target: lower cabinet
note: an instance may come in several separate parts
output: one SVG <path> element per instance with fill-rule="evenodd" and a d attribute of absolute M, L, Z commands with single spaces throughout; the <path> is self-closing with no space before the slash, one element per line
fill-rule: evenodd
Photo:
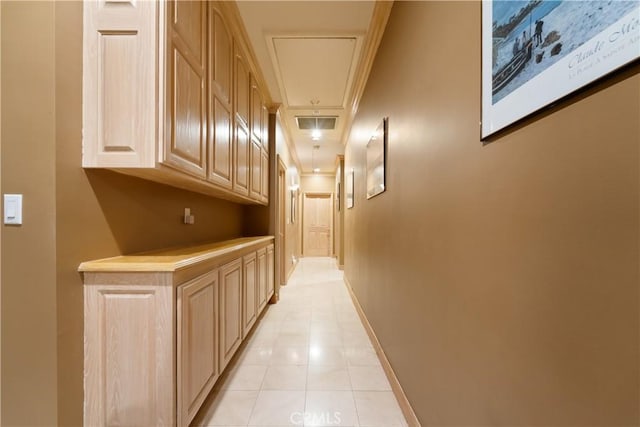
<path fill-rule="evenodd" d="M 188 425 L 211 390 L 219 375 L 218 350 L 219 334 L 218 303 L 218 270 L 214 270 L 188 283 L 178 287 L 177 299 L 177 414 L 180 425 Z"/>
<path fill-rule="evenodd" d="M 243 298 L 242 258 L 233 261 L 220 267 L 220 307 L 219 312 L 222 320 L 221 331 L 220 365 L 221 371 L 225 367 L 233 356 L 240 345 L 242 340 Z"/>
<path fill-rule="evenodd" d="M 267 287 L 267 301 L 270 301 L 273 296 L 275 292 L 275 266 L 274 249 L 274 245 L 272 244 L 267 247 L 266 254 L 266 265 Z"/>
<path fill-rule="evenodd" d="M 256 321 L 257 317 L 257 306 L 256 302 L 257 290 L 257 275 L 256 254 L 255 252 L 245 256 L 243 260 L 244 274 L 244 284 L 243 289 L 244 293 L 243 304 L 243 327 L 242 334 L 243 338 L 246 336 Z"/>
<path fill-rule="evenodd" d="M 84 275 L 85 320 L 84 426 L 109 425 L 188 426 L 213 388 L 215 383 L 264 309 L 273 291 L 273 237 L 256 238 L 243 238 L 211 245 L 210 254 L 200 247 L 167 250 L 138 257 L 131 255 L 83 263 L 79 269 Z"/>
<path fill-rule="evenodd" d="M 267 296 L 268 290 L 267 285 L 268 281 L 267 274 L 268 274 L 267 267 L 267 252 L 266 247 L 257 251 L 257 266 L 258 288 L 257 302 L 258 308 L 258 312 L 262 311 L 266 305 L 267 301 Z"/>

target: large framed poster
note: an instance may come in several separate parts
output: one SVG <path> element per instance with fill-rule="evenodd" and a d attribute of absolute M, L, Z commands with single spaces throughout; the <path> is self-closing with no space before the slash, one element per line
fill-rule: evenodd
<path fill-rule="evenodd" d="M 640 58 L 640 0 L 482 0 L 482 116 L 481 135 L 483 139 L 623 66 Z"/>

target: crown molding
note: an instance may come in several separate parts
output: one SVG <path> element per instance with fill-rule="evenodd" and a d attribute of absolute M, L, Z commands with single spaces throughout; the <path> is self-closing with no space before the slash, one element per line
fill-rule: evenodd
<path fill-rule="evenodd" d="M 393 0 L 389 1 L 376 0 L 368 32 L 365 38 L 362 52 L 355 78 L 354 86 L 346 117 L 345 127 L 341 138 L 343 145 L 347 144 L 355 116 L 357 112 L 374 60 L 385 30 L 393 5 Z"/>

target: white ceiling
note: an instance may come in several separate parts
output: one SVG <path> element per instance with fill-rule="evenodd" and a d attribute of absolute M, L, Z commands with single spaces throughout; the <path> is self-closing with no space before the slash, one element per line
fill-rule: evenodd
<path fill-rule="evenodd" d="M 350 114 L 354 96 L 354 85 L 363 55 L 363 45 L 371 24 L 375 1 L 308 1 L 238 1 L 238 8 L 273 102 L 282 104 L 281 115 L 300 161 L 303 173 L 312 173 L 315 167 L 322 173 L 332 173 L 336 166 L 336 155 L 343 154 L 346 135 L 351 118 Z M 318 141 L 312 140 L 311 130 L 298 130 L 295 118 L 300 115 L 309 116 L 337 116 L 336 130 L 323 131 Z"/>

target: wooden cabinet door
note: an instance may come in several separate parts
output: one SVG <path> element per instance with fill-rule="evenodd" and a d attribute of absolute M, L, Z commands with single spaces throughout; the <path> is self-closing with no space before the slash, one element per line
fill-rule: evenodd
<path fill-rule="evenodd" d="M 264 103 L 262 94 L 252 74 L 251 77 L 251 128 L 252 138 L 262 143 L 263 121 L 263 109 Z"/>
<path fill-rule="evenodd" d="M 258 200 L 262 200 L 262 165 L 261 144 L 257 141 L 253 140 L 250 145 L 251 149 L 250 154 L 250 190 L 249 194 L 252 199 Z"/>
<path fill-rule="evenodd" d="M 212 388 L 219 375 L 218 352 L 218 270 L 214 270 L 178 288 L 177 297 L 177 409 L 178 425 L 188 426 Z"/>
<path fill-rule="evenodd" d="M 170 286 L 120 285 L 97 285 L 85 286 L 84 302 L 84 338 L 85 354 L 84 377 L 85 402 L 84 407 L 84 423 L 88 426 L 110 426 L 114 425 L 147 426 L 170 425 L 175 423 L 175 406 L 176 400 L 173 370 L 175 366 L 174 352 L 175 338 L 174 289 Z"/>
<path fill-rule="evenodd" d="M 209 64 L 211 88 L 222 103 L 230 106 L 232 101 L 233 49 L 233 38 L 223 18 L 215 7 L 213 2 L 210 2 L 209 35 Z"/>
<path fill-rule="evenodd" d="M 257 301 L 258 307 L 257 314 L 261 313 L 265 306 L 266 306 L 268 289 L 267 286 L 268 283 L 267 278 L 268 273 L 267 264 L 267 252 L 266 247 L 257 251 L 257 268 L 258 290 Z"/>
<path fill-rule="evenodd" d="M 169 117 L 169 130 L 165 143 L 164 162 L 184 172 L 200 177 L 205 178 L 206 146 L 206 87 L 205 83 L 206 33 L 206 2 L 186 1 L 177 1 L 168 3 L 168 34 L 169 52 L 167 60 L 167 77 L 168 87 L 166 111 Z"/>
<path fill-rule="evenodd" d="M 241 343 L 242 339 L 242 333 L 243 319 L 242 315 L 243 297 L 243 283 L 242 272 L 243 268 L 242 257 L 220 267 L 219 272 L 220 301 L 219 305 L 220 311 L 220 372 L 224 369 Z"/>
<path fill-rule="evenodd" d="M 158 36 L 156 17 L 165 6 L 162 2 L 120 2 L 92 1 L 83 3 L 84 24 L 83 35 L 83 113 L 82 117 L 83 140 L 82 167 L 155 168 L 158 125 L 157 106 L 165 100 L 158 98 L 158 74 L 156 65 L 159 59 Z"/>
<path fill-rule="evenodd" d="M 249 196 L 250 163 L 249 165 L 250 155 L 249 153 L 250 145 L 248 131 L 239 121 L 236 125 L 234 140 L 234 173 L 233 190 L 237 193 L 245 196 Z"/>
<path fill-rule="evenodd" d="M 262 150 L 261 159 L 261 171 L 262 175 L 261 190 L 261 195 L 260 199 L 266 204 L 268 204 L 269 198 L 269 160 L 268 153 Z"/>
<path fill-rule="evenodd" d="M 244 270 L 244 284 L 243 289 L 244 293 L 243 304 L 243 332 L 242 336 L 245 337 L 255 322 L 257 318 L 257 270 L 256 253 L 254 253 L 244 256 L 243 260 Z"/>
<path fill-rule="evenodd" d="M 268 110 L 266 106 L 262 106 L 262 113 L 263 117 L 262 122 L 262 139 L 261 139 L 264 150 L 267 152 L 269 151 L 269 146 L 268 142 L 269 138 L 268 132 L 269 122 L 269 114 Z"/>
<path fill-rule="evenodd" d="M 224 188 L 231 189 L 233 180 L 233 152 L 232 143 L 233 129 L 232 124 L 233 120 L 232 105 L 232 75 L 233 53 L 232 37 L 224 21 L 217 10 L 213 7 L 213 3 L 209 3 L 209 57 L 208 61 L 209 83 L 209 118 L 208 145 L 209 149 L 208 172 L 208 180 Z"/>
<path fill-rule="evenodd" d="M 211 105 L 210 109 L 211 113 L 209 137 L 209 157 L 208 180 L 213 182 L 227 189 L 231 189 L 233 185 L 233 155 L 232 136 L 231 113 L 230 108 L 226 105 L 214 94 L 210 99 Z"/>
<path fill-rule="evenodd" d="M 275 282 L 275 275 L 274 277 L 275 269 L 274 245 L 272 244 L 267 247 L 266 254 L 266 263 L 267 273 L 266 271 L 267 282 L 266 286 L 267 290 L 267 296 L 266 298 L 268 302 L 273 295 L 275 290 L 274 286 Z"/>
<path fill-rule="evenodd" d="M 247 128 L 249 125 L 249 106 L 250 76 L 248 67 L 242 54 L 236 46 L 234 63 L 235 67 L 235 97 L 236 119 L 242 122 Z"/>

